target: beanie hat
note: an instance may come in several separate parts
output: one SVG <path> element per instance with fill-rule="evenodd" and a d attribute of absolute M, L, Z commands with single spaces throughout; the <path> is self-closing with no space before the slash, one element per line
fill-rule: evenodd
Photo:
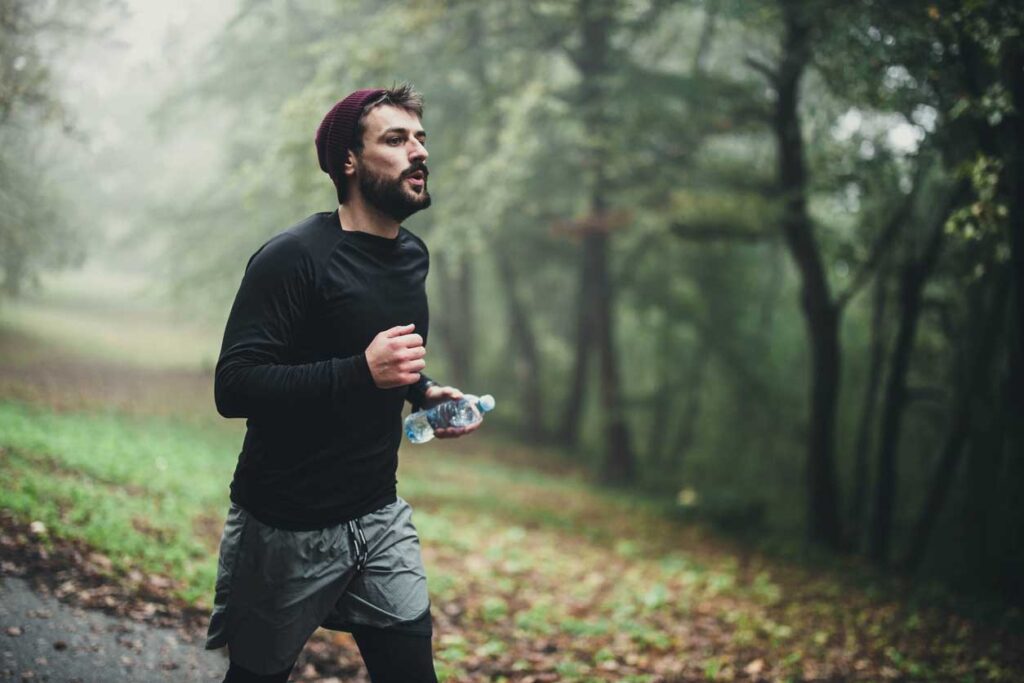
<path fill-rule="evenodd" d="M 320 168 L 329 175 L 335 183 L 344 182 L 343 168 L 348 152 L 353 145 L 359 118 L 366 103 L 384 93 L 384 89 L 361 89 L 350 94 L 335 104 L 324 117 L 316 132 L 315 141 Z"/>

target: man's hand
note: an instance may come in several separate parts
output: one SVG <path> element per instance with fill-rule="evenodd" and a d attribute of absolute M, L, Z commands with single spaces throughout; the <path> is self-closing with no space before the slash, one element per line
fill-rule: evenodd
<path fill-rule="evenodd" d="M 422 408 L 427 409 L 439 404 L 447 400 L 455 400 L 463 398 L 463 394 L 459 389 L 448 386 L 437 386 L 435 385 L 428 388 L 425 392 L 425 400 Z M 482 422 L 477 422 L 476 424 L 465 427 L 438 429 L 434 431 L 435 438 L 456 438 L 472 432 L 476 430 L 481 426 Z"/>
<path fill-rule="evenodd" d="M 377 387 L 387 389 L 416 383 L 420 378 L 420 372 L 425 368 L 423 338 L 414 332 L 415 324 L 397 326 L 379 333 L 366 349 L 365 356 L 373 379 Z"/>

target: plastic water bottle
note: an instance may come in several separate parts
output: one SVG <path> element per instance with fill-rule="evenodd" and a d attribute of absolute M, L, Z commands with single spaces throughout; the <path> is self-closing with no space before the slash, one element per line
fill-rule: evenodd
<path fill-rule="evenodd" d="M 435 429 L 466 427 L 482 421 L 483 414 L 494 409 L 495 401 L 492 395 L 477 396 L 466 394 L 462 399 L 445 401 L 429 409 L 419 411 L 408 416 L 404 424 L 405 432 L 411 442 L 417 444 L 425 443 L 433 439 Z"/>

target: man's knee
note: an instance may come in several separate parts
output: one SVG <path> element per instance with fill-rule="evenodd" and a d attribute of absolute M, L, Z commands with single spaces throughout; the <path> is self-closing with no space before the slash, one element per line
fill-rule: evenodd
<path fill-rule="evenodd" d="M 428 606 L 422 615 L 410 621 L 398 623 L 382 629 L 381 630 L 431 638 L 433 634 L 431 613 Z"/>
<path fill-rule="evenodd" d="M 437 683 L 433 664 L 432 641 L 432 623 L 429 610 L 416 619 L 382 628 L 368 627 L 363 626 L 355 628 L 352 632 L 371 678 L 374 683 Z"/>

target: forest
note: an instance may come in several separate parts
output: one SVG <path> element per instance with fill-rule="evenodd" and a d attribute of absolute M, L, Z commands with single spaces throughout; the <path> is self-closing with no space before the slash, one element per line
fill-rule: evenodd
<path fill-rule="evenodd" d="M 338 207 L 333 186 L 317 165 L 313 136 L 326 110 L 352 90 L 410 82 L 423 96 L 434 204 L 404 224 L 430 247 L 428 373 L 442 382 L 497 399 L 478 446 L 514 472 L 543 471 L 615 500 L 630 499 L 662 523 L 702 532 L 740 549 L 739 575 L 750 560 L 896 582 L 894 591 L 990 618 L 1016 635 L 1000 635 L 1005 668 L 955 680 L 1012 680 L 1024 587 L 1024 5 L 992 0 L 854 0 L 544 0 L 539 2 L 258 0 L 183 4 L 148 23 L 142 0 L 0 0 L 0 390 L 5 554 L 32 542 L 21 526 L 37 520 L 59 536 L 115 557 L 114 570 L 131 571 L 134 551 L 91 537 L 56 507 L 45 517 L 45 469 L 31 455 L 52 448 L 47 463 L 64 457 L 57 446 L 24 436 L 38 409 L 58 421 L 81 409 L 100 420 L 146 412 L 217 430 L 209 387 L 225 320 L 247 260 L 265 241 L 313 213 Z M 706 678 L 816 677 L 794 661 L 777 669 L 767 654 L 767 670 L 740 662 L 699 669 Z M 405 444 L 402 465 L 430 511 L 432 470 Z M 186 565 L 159 555 L 138 566 L 184 577 Z M 463 659 L 452 658 L 451 680 L 478 680 Z M 88 479 L 92 463 L 69 456 L 60 466 Z M 208 494 L 223 510 L 230 466 Z M 56 359 L 84 354 L 105 371 Z M 221 456 L 232 466 L 239 444 L 227 438 Z M 454 586 L 469 586 L 457 565 L 446 566 Z M 474 462 L 475 440 L 452 448 Z M 844 663 L 821 670 L 856 679 Z M 37 494 L 23 493 L 29 475 L 39 477 Z M 145 327 L 158 309 L 171 324 Z M 144 392 L 152 379 L 164 398 Z"/>

